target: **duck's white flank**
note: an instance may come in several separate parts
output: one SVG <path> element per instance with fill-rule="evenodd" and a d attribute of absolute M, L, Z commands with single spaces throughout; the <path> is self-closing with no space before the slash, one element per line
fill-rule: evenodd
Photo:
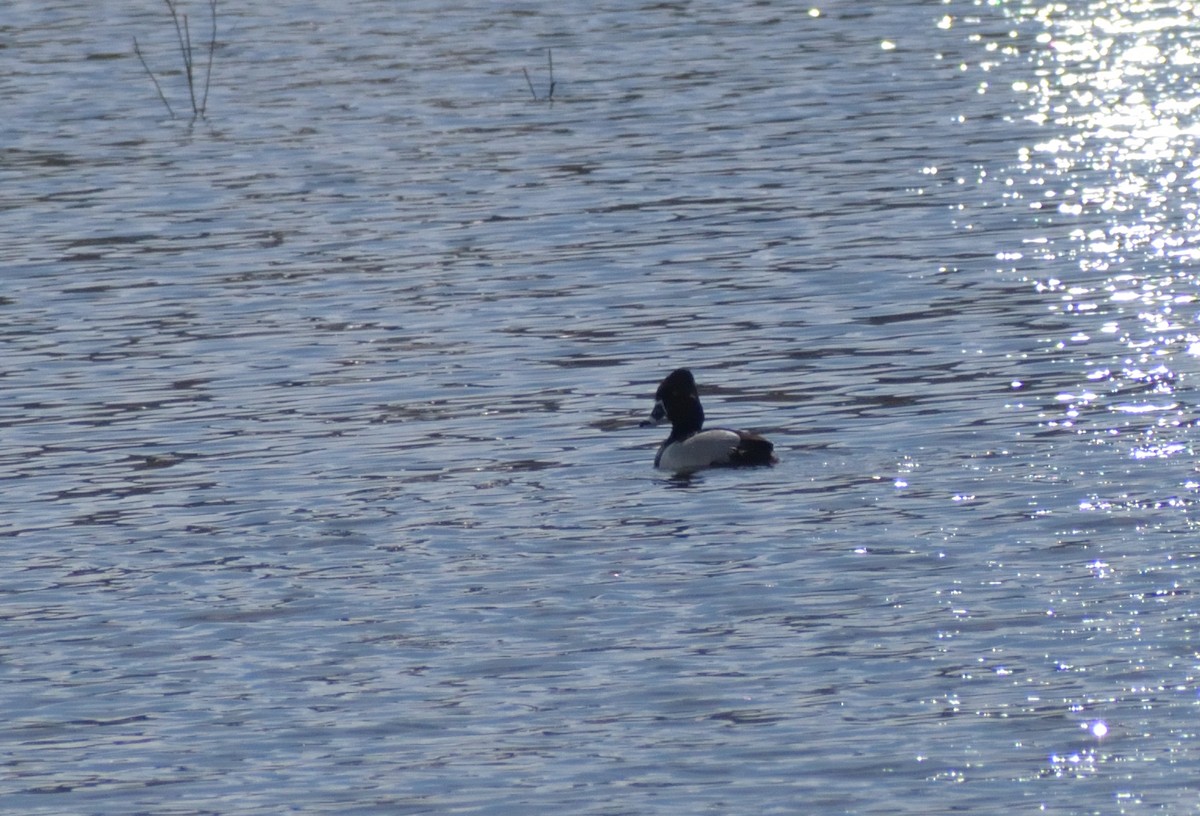
<path fill-rule="evenodd" d="M 675 471 L 694 470 L 711 466 L 716 463 L 727 462 L 738 448 L 742 438 L 734 431 L 722 429 L 712 429 L 697 433 L 683 440 L 670 443 L 663 449 L 656 465 L 659 469 Z"/>

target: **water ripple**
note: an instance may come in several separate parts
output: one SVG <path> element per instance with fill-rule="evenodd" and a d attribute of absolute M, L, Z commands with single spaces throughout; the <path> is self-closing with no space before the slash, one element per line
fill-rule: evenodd
<path fill-rule="evenodd" d="M 219 8 L 208 118 L 170 119 L 128 45 L 135 34 L 171 100 L 186 99 L 174 32 L 162 8 L 94 10 L 73 2 L 13 6 L 0 148 L 3 383 L 0 518 L 5 804 L 23 813 L 527 812 L 699 812 L 719 810 L 918 813 L 1028 806 L 1093 813 L 1123 802 L 1186 810 L 1193 701 L 1191 378 L 1194 356 L 1186 10 L 1096 3 L 1077 9 L 902 3 L 866 8 L 617 3 L 590 8 L 421 3 Z M 662 374 L 684 363 L 696 369 L 710 421 L 767 432 L 782 457 L 776 468 L 673 478 L 650 468 L 661 433 L 638 428 Z M 554 101 L 531 99 L 521 68 L 544 93 L 553 48 Z"/>

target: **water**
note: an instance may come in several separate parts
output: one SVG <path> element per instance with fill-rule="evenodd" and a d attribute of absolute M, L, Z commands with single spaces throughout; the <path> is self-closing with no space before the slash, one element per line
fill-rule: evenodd
<path fill-rule="evenodd" d="M 931 813 L 936 812 L 1177 813 L 1196 810 L 1195 492 L 1196 242 L 1191 10 L 1172 4 L 831 4 L 807 13 L 782 3 L 538 5 L 376 3 L 220 7 L 207 117 L 194 122 L 166 9 L 15 3 L 6 12 L 0 157 L 3 348 L 0 461 L 4 809 L 24 813 Z M 775 469 L 674 478 L 649 468 L 661 433 L 638 428 L 660 377 L 684 363 L 696 371 L 711 421 L 762 430 L 782 456 Z M 178 115 L 170 118 L 131 49 L 134 34 Z M 207 38 L 207 8 L 188 7 L 193 39 Z"/>

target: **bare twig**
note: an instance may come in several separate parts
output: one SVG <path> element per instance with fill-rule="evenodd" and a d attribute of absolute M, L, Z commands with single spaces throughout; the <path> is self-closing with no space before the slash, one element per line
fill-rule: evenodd
<path fill-rule="evenodd" d="M 194 115 L 198 114 L 198 108 L 195 94 L 194 71 L 193 73 L 194 60 L 188 18 L 186 13 L 182 15 L 184 32 L 186 45 L 186 57 L 187 81 L 190 99 Z"/>
<path fill-rule="evenodd" d="M 544 99 L 551 102 L 556 87 L 556 83 L 554 79 L 553 66 L 552 49 L 547 49 L 547 55 L 549 71 L 549 84 L 547 93 L 545 97 L 539 97 L 534 88 L 527 69 L 522 68 L 523 73 L 534 101 L 540 101 Z"/>
<path fill-rule="evenodd" d="M 216 10 L 217 0 L 210 0 L 211 22 L 211 31 L 209 49 L 203 93 L 201 104 L 198 112 L 200 116 L 204 115 L 206 109 L 216 40 Z"/>
<path fill-rule="evenodd" d="M 136 37 L 133 38 L 135 52 L 147 74 L 151 79 L 161 100 L 166 107 L 172 118 L 176 118 L 174 112 L 169 102 L 165 96 L 158 81 L 149 67 L 142 53 Z"/>
<path fill-rule="evenodd" d="M 164 0 L 172 17 L 182 58 L 186 71 L 190 74 L 190 65 L 189 52 L 186 46 L 184 37 L 177 10 L 172 0 Z"/>
<path fill-rule="evenodd" d="M 523 67 L 522 69 L 534 101 L 538 101 L 538 97 L 536 92 L 534 89 L 527 70 Z"/>
<path fill-rule="evenodd" d="M 183 64 L 194 119 L 204 117 L 206 112 L 216 45 L 217 33 L 216 13 L 218 0 L 209 0 L 211 28 L 204 82 L 199 101 L 197 97 L 197 78 L 194 60 L 194 49 L 190 34 L 190 25 L 188 15 L 180 11 L 178 5 L 179 0 L 163 0 L 170 14 L 175 31 L 178 48 Z M 134 37 L 134 49 L 145 70 L 152 80 L 161 99 L 173 118 L 175 114 L 163 91 L 159 82 L 149 67 L 141 51 L 139 42 Z"/>
<path fill-rule="evenodd" d="M 172 18 L 183 63 L 194 117 L 199 112 L 195 97 L 192 51 L 188 21 L 186 13 L 182 15 L 182 25 L 180 21 L 180 16 L 173 0 L 164 0 Z"/>

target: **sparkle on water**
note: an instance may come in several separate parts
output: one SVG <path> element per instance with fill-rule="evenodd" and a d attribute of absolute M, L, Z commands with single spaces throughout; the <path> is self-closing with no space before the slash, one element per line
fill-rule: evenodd
<path fill-rule="evenodd" d="M 1083 359 L 1091 389 L 1059 397 L 1067 406 L 1063 417 L 1048 422 L 1095 435 L 1099 443 L 1123 445 L 1133 458 L 1165 458 L 1193 452 L 1183 431 L 1196 423 L 1196 410 L 1175 396 L 1197 369 L 1200 340 L 1196 319 L 1197 277 L 1191 266 L 1200 251 L 1200 227 L 1197 223 L 1200 182 L 1195 153 L 1200 127 L 1191 79 L 1200 57 L 1192 32 L 1197 11 L 1194 3 L 1133 2 L 1095 2 L 1082 6 L 1051 2 L 1032 13 L 1045 30 L 1037 38 L 1045 48 L 1035 66 L 1035 79 L 1014 84 L 1027 99 L 1030 119 L 1046 127 L 1049 137 L 1022 150 L 1018 169 L 1027 175 L 1027 190 L 1012 189 L 1007 195 L 1040 214 L 1050 233 L 1066 228 L 1066 242 L 1033 236 L 1025 249 L 1034 254 L 1057 253 L 1076 262 L 1079 275 L 1069 283 L 1055 278 L 1039 282 L 1038 289 L 1058 301 L 1052 308 L 1068 318 L 1086 317 L 1094 332 L 1081 331 L 1057 342 L 1058 349 Z"/>

